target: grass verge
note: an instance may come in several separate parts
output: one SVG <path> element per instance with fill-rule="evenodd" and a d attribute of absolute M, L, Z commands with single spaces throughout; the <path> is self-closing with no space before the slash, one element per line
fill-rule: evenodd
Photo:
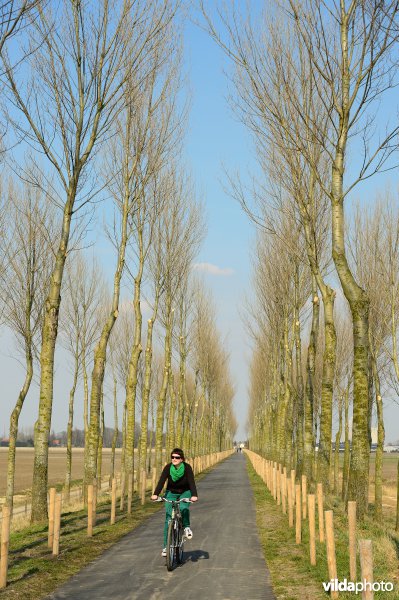
<path fill-rule="evenodd" d="M 266 561 L 270 571 L 272 587 L 278 600 L 326 600 L 330 595 L 323 591 L 322 581 L 329 581 L 325 545 L 316 541 L 317 566 L 311 566 L 309 558 L 309 534 L 307 521 L 302 521 L 302 544 L 296 545 L 294 528 L 290 529 L 288 525 L 288 517 L 282 513 L 281 506 L 277 506 L 266 486 L 255 471 L 247 457 L 247 466 L 250 481 L 254 494 L 258 530 Z M 396 588 L 391 592 L 375 592 L 374 596 L 375 600 L 399 600 L 398 581 L 398 569 L 399 539 L 391 530 L 378 526 L 370 518 L 358 530 L 358 539 L 373 539 L 374 581 L 392 582 Z M 338 580 L 349 579 L 348 539 L 347 517 L 340 503 L 327 499 L 325 509 L 334 509 L 334 523 Z M 339 598 L 343 600 L 353 600 L 361 597 L 361 594 L 339 592 Z M 361 581 L 359 564 L 357 580 Z"/>

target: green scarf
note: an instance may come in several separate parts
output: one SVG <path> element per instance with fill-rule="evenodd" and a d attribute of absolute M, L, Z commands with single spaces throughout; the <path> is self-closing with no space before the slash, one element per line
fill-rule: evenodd
<path fill-rule="evenodd" d="M 185 466 L 183 460 L 178 467 L 176 467 L 172 464 L 171 463 L 170 471 L 170 475 L 173 481 L 174 482 L 175 482 L 182 477 L 183 477 L 185 470 Z"/>

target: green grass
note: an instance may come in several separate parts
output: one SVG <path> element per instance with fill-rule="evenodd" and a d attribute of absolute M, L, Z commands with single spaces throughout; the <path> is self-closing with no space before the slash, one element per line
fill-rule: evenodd
<path fill-rule="evenodd" d="M 266 561 L 270 571 L 272 585 L 278 600 L 313 600 L 326 599 L 329 595 L 323 591 L 322 581 L 329 581 L 325 545 L 316 541 L 317 566 L 311 566 L 309 558 L 309 533 L 307 520 L 302 522 L 302 544 L 296 545 L 294 528 L 290 529 L 288 525 L 288 516 L 283 514 L 281 506 L 277 506 L 269 491 L 248 460 L 248 471 L 255 498 L 258 530 Z M 399 600 L 398 581 L 398 569 L 399 539 L 392 530 L 378 526 L 369 518 L 358 530 L 358 539 L 373 539 L 374 573 L 374 581 L 390 581 L 396 585 L 395 590 L 391 592 L 376 592 L 373 597 L 377 600 Z M 334 523 L 338 579 L 342 581 L 345 577 L 349 580 L 349 569 L 347 523 L 347 518 L 340 501 L 327 498 L 325 509 L 334 509 Z M 340 593 L 339 598 L 346 600 L 362 597 L 353 593 Z M 360 566 L 358 565 L 357 581 L 360 580 Z"/>

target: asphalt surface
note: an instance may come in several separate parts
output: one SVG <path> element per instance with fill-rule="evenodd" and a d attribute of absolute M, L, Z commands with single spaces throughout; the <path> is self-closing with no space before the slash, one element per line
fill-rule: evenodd
<path fill-rule="evenodd" d="M 269 582 L 269 574 L 263 555 L 256 527 L 253 493 L 248 479 L 244 454 L 234 454 L 211 471 L 198 485 L 199 502 L 190 507 L 193 539 L 185 543 L 185 563 L 168 573 L 162 556 L 164 511 L 157 513 L 109 549 L 100 557 L 55 591 L 48 599 L 91 600 L 242 600 L 276 600 Z"/>

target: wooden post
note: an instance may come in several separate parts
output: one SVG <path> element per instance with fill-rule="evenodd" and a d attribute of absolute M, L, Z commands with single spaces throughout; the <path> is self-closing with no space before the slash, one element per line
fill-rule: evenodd
<path fill-rule="evenodd" d="M 373 582 L 373 567 L 372 544 L 372 540 L 359 540 L 360 563 L 361 567 L 361 579 L 364 584 L 365 589 L 362 592 L 362 600 L 373 600 L 374 596 L 373 589 L 372 590 Z"/>
<path fill-rule="evenodd" d="M 292 490 L 291 479 L 287 479 L 288 503 L 288 511 L 289 523 L 289 527 L 293 527 L 294 523 L 293 502 L 293 497 Z"/>
<path fill-rule="evenodd" d="M 293 506 L 295 506 L 295 499 L 296 501 L 295 492 L 295 484 L 296 472 L 293 468 L 293 470 L 291 470 L 291 480 L 292 496 Z"/>
<path fill-rule="evenodd" d="M 57 556 L 59 553 L 60 530 L 61 522 L 62 494 L 57 494 L 55 500 L 54 522 L 54 526 L 53 545 L 52 552 L 53 556 Z"/>
<path fill-rule="evenodd" d="M 127 510 L 127 514 L 129 515 L 131 514 L 132 504 L 133 483 L 133 474 L 129 472 L 128 479 L 128 491 Z"/>
<path fill-rule="evenodd" d="M 53 548 L 54 526 L 55 507 L 56 491 L 56 487 L 51 487 L 49 495 L 49 515 L 48 538 L 48 546 L 51 550 Z"/>
<path fill-rule="evenodd" d="M 111 514 L 110 523 L 113 524 L 115 523 L 116 509 L 116 479 L 114 478 L 112 479 L 111 498 Z"/>
<path fill-rule="evenodd" d="M 287 483 L 286 479 L 286 475 L 284 472 L 281 477 L 282 491 L 281 498 L 282 496 L 282 509 L 284 514 L 288 513 L 287 512 L 286 505 L 286 483 Z"/>
<path fill-rule="evenodd" d="M 325 513 L 326 535 L 327 563 L 328 561 L 328 575 L 330 580 L 338 579 L 337 578 L 336 557 L 335 548 L 334 530 L 333 523 L 333 511 L 328 509 Z M 338 599 L 338 591 L 334 590 L 331 590 L 331 598 Z"/>
<path fill-rule="evenodd" d="M 276 501 L 277 497 L 277 472 L 276 467 L 274 462 L 273 471 L 273 478 L 272 491 L 273 497 Z"/>
<path fill-rule="evenodd" d="M 348 501 L 348 518 L 349 540 L 349 561 L 350 577 L 351 581 L 355 582 L 356 580 L 356 519 L 356 501 Z"/>
<path fill-rule="evenodd" d="M 277 469 L 276 478 L 276 487 L 277 501 L 277 505 L 280 505 L 281 503 L 281 475 L 280 464 L 279 464 Z"/>
<path fill-rule="evenodd" d="M 87 486 L 88 504 L 88 526 L 87 533 L 88 537 L 92 537 L 93 533 L 93 485 L 91 484 Z"/>
<path fill-rule="evenodd" d="M 316 534 L 315 521 L 315 494 L 308 494 L 307 498 L 308 500 L 308 505 L 309 527 L 309 533 L 310 555 L 310 561 L 311 565 L 316 565 L 316 547 L 315 538 Z"/>
<path fill-rule="evenodd" d="M 325 542 L 324 525 L 324 512 L 323 489 L 323 484 L 318 482 L 317 487 L 317 491 L 318 511 L 319 533 L 319 538 L 320 542 Z"/>
<path fill-rule="evenodd" d="M 142 470 L 141 475 L 141 481 L 140 479 L 141 487 L 141 504 L 143 505 L 145 504 L 146 488 L 146 477 L 147 475 L 145 470 Z"/>
<path fill-rule="evenodd" d="M 306 475 L 302 475 L 302 515 L 303 519 L 306 519 L 307 515 L 307 479 Z"/>
<path fill-rule="evenodd" d="M 1 536 L 0 559 L 0 589 L 5 588 L 7 584 L 8 562 L 9 545 L 10 529 L 10 508 L 4 504 L 2 511 L 2 521 Z"/>
<path fill-rule="evenodd" d="M 301 488 L 299 484 L 295 484 L 296 496 L 296 544 L 300 544 L 301 542 Z"/>

